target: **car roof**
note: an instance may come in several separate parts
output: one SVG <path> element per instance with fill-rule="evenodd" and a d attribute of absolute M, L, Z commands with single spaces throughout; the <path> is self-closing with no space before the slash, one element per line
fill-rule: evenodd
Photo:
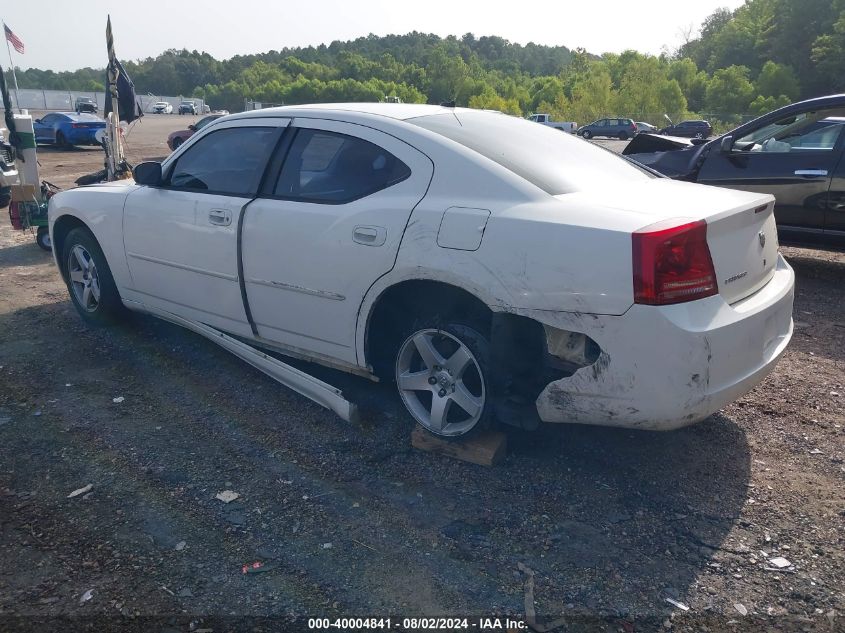
<path fill-rule="evenodd" d="M 306 116 L 322 116 L 333 113 L 342 113 L 352 118 L 356 115 L 380 116 L 402 121 L 419 117 L 452 112 L 468 111 L 468 108 L 451 108 L 442 106 L 422 104 L 404 104 L 373 102 L 352 103 L 311 104 L 292 106 L 285 106 L 256 110 L 230 115 L 231 119 L 252 118 Z"/>
<path fill-rule="evenodd" d="M 102 121 L 104 120 L 94 114 L 90 113 L 84 113 L 78 114 L 75 112 L 58 112 L 57 114 L 62 115 L 66 117 L 72 121 Z"/>

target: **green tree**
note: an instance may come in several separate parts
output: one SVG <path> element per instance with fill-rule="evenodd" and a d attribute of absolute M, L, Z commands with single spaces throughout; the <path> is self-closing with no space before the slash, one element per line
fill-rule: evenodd
<path fill-rule="evenodd" d="M 764 65 L 755 83 L 755 87 L 757 94 L 767 97 L 775 97 L 784 96 L 791 100 L 797 99 L 800 94 L 800 86 L 799 81 L 794 71 L 791 67 L 773 62 L 768 60 Z"/>
<path fill-rule="evenodd" d="M 727 121 L 736 115 L 745 113 L 754 95 L 754 87 L 748 79 L 750 72 L 746 66 L 731 66 L 716 71 L 707 86 L 705 97 L 705 106 L 708 112 L 716 115 Z"/>

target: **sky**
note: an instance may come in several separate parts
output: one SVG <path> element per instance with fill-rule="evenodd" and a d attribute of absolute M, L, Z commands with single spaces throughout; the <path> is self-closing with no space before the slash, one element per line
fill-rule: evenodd
<path fill-rule="evenodd" d="M 25 54 L 11 53 L 15 67 L 68 70 L 89 66 L 97 68 L 106 66 L 105 30 L 106 16 L 111 12 L 117 56 L 124 61 L 154 56 L 169 48 L 206 51 L 218 59 L 290 47 L 314 45 L 369 35 L 404 34 L 413 30 L 440 35 L 498 35 L 513 42 L 584 47 L 591 53 L 620 52 L 629 48 L 658 55 L 664 48 L 673 51 L 682 43 L 684 30 L 696 32 L 704 18 L 720 7 L 737 8 L 744 0 L 603 0 L 595 2 L 556 0 L 523 3 L 512 0 L 430 0 L 412 3 L 401 0 L 306 0 L 302 2 L 282 2 L 278 0 L 203 0 L 196 2 L 142 0 L 137 2 L 94 0 L 3 0 L 0 17 L 25 44 Z M 0 51 L 0 65 L 7 69 L 10 60 L 5 51 Z"/>

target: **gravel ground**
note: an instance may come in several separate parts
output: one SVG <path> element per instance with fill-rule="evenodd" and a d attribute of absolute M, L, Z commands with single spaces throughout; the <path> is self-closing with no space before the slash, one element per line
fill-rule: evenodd
<path fill-rule="evenodd" d="M 90 330 L 75 315 L 49 255 L 4 222 L 0 230 L 0 631 L 56 627 L 57 616 L 74 625 L 64 629 L 137 625 L 137 630 L 177 631 L 255 627 L 278 631 L 292 617 L 463 615 L 526 617 L 533 605 L 539 625 L 566 616 L 562 630 L 642 631 L 844 630 L 845 596 L 845 253 L 783 247 L 798 276 L 795 338 L 774 373 L 752 393 L 699 425 L 664 434 L 572 426 L 546 426 L 533 433 L 508 430 L 510 454 L 500 466 L 487 469 L 410 449 L 411 424 L 388 387 L 324 370 L 314 370 L 356 398 L 378 404 L 377 413 L 355 427 L 277 384 L 198 336 L 144 316 L 112 329 Z M 102 167 L 99 150 L 41 150 L 42 177 L 65 187 L 80 175 Z M 135 161 L 166 155 L 165 135 L 197 117 L 149 116 L 129 134 L 129 158 Z M 241 495 L 228 505 L 214 497 L 226 489 Z M 242 566 L 262 561 L 261 573 L 242 574 Z M 90 491 L 68 499 L 70 492 L 90 485 Z M 778 570 L 777 556 L 790 563 Z"/>

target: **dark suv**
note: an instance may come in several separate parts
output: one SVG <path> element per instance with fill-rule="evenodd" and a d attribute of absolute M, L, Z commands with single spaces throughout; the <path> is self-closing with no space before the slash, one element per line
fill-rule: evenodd
<path fill-rule="evenodd" d="M 182 101 L 179 106 L 179 115 L 190 114 L 195 115 L 198 113 L 196 103 L 192 101 Z"/>
<path fill-rule="evenodd" d="M 682 121 L 677 124 L 673 124 L 660 130 L 660 134 L 671 136 L 704 139 L 709 137 L 713 132 L 711 124 L 704 120 L 689 120 Z"/>
<path fill-rule="evenodd" d="M 78 97 L 75 101 L 75 111 L 79 114 L 86 112 L 96 114 L 98 113 L 98 105 L 92 98 L 86 97 Z"/>
<path fill-rule="evenodd" d="M 626 140 L 635 136 L 638 130 L 636 123 L 631 118 L 607 118 L 595 121 L 587 125 L 578 128 L 577 133 L 586 139 L 599 136 Z"/>

